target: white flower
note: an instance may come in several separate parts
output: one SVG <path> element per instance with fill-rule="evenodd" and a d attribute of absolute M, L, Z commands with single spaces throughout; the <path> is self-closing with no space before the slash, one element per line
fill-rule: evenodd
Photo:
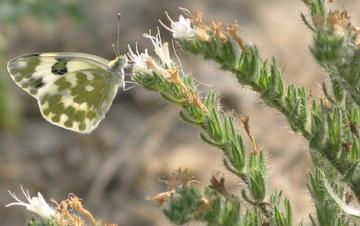
<path fill-rule="evenodd" d="M 164 24 L 159 19 L 159 21 L 162 25 L 162 26 L 168 30 L 173 33 L 173 38 L 178 39 L 187 39 L 194 38 L 195 36 L 195 31 L 192 27 L 191 24 L 191 20 L 188 18 L 186 18 L 182 15 L 179 16 L 179 20 L 177 21 L 173 21 L 170 17 L 166 11 L 166 15 L 171 23 L 170 26 L 172 28 L 170 28 Z"/>
<path fill-rule="evenodd" d="M 151 31 L 149 34 L 144 34 L 144 37 L 150 39 L 153 45 L 155 53 L 157 54 L 161 61 L 166 67 L 167 69 L 172 68 L 172 61 L 170 57 L 170 54 L 168 44 L 167 42 L 163 43 L 162 44 L 160 33 L 158 29 L 158 33 L 154 36 L 151 35 Z"/>
<path fill-rule="evenodd" d="M 54 216 L 55 212 L 55 211 L 52 207 L 47 204 L 40 192 L 38 192 L 37 197 L 30 197 L 29 191 L 27 190 L 25 191 L 21 185 L 21 187 L 22 191 L 28 203 L 22 201 L 17 197 L 15 193 L 14 193 L 9 190 L 10 195 L 17 201 L 6 205 L 6 207 L 15 206 L 17 205 L 26 207 L 26 209 L 42 217 L 47 218 Z"/>
<path fill-rule="evenodd" d="M 128 49 L 129 51 L 128 55 L 130 59 L 131 60 L 133 61 L 133 65 L 134 71 L 149 72 L 149 69 L 146 62 L 148 61 L 150 57 L 148 54 L 147 48 L 143 53 L 139 53 L 137 43 L 136 44 L 135 52 L 131 49 L 130 45 L 128 45 Z"/>

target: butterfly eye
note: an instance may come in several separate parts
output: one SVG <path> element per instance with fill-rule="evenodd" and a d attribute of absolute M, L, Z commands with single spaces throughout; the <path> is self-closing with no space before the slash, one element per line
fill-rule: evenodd
<path fill-rule="evenodd" d="M 128 57 L 127 59 L 126 55 L 122 55 L 124 56 L 119 56 L 119 64 L 120 68 L 128 66 Z"/>

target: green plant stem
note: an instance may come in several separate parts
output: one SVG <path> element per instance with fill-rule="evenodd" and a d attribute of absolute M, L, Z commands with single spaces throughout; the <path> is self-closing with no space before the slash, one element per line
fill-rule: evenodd
<path fill-rule="evenodd" d="M 290 103 L 298 101 L 303 105 L 301 111 L 307 111 L 305 92 L 303 88 L 296 88 L 292 84 L 285 89 L 288 93 L 285 92 L 281 93 L 281 89 L 276 90 L 273 83 L 268 82 L 268 86 L 262 85 L 261 81 L 265 79 L 272 80 L 275 76 L 282 78 L 282 74 L 276 65 L 275 61 L 270 65 L 260 59 L 257 48 L 248 46 L 246 50 L 242 51 L 233 47 L 229 42 L 223 43 L 210 33 L 211 41 L 189 40 L 179 40 L 182 49 L 189 53 L 197 55 L 201 55 L 206 59 L 212 60 L 218 63 L 222 69 L 233 72 L 241 85 L 248 87 L 260 94 L 261 99 L 269 106 L 277 109 L 286 117 L 293 131 L 302 135 L 310 142 L 317 138 L 308 128 L 309 124 L 308 120 L 308 116 L 304 116 L 300 114 L 294 113 L 294 108 L 289 108 L 285 100 L 288 99 Z M 343 176 L 350 165 L 339 161 L 331 155 L 331 151 L 328 145 L 323 145 L 320 147 L 313 147 Z M 360 181 L 351 179 L 348 183 L 358 200 L 360 200 Z M 298 99 L 294 98 L 292 100 L 288 90 L 296 90 L 302 95 L 298 95 Z M 276 97 L 276 92 L 281 94 Z M 267 74 L 263 75 L 265 69 Z M 216 45 L 216 51 L 212 51 L 215 49 Z"/>
<path fill-rule="evenodd" d="M 166 78 L 162 75 L 155 72 L 149 72 L 145 73 L 137 71 L 134 78 L 136 82 L 146 89 L 160 93 L 163 98 L 181 108 L 180 115 L 183 120 L 197 127 L 201 130 L 200 136 L 206 143 L 210 144 L 219 149 L 224 153 L 224 164 L 229 171 L 240 178 L 245 184 L 250 196 L 246 200 L 256 211 L 260 219 L 264 219 L 271 222 L 274 209 L 266 209 L 270 205 L 265 205 L 266 191 L 265 179 L 266 177 L 266 165 L 264 156 L 262 151 L 246 152 L 242 139 L 239 126 L 240 122 L 233 115 L 220 113 L 220 109 L 219 96 L 210 91 L 204 101 L 201 100 L 195 86 L 192 76 L 187 75 L 180 78 L 180 76 L 175 74 Z M 232 225 L 243 225 L 234 222 L 239 222 L 240 201 L 239 197 L 232 195 L 226 191 L 223 182 L 225 181 L 213 178 L 211 188 L 221 194 L 228 204 L 223 204 L 228 207 L 221 209 L 226 212 L 220 215 L 223 223 L 218 224 L 223 226 Z M 197 206 L 185 201 L 191 199 L 199 199 L 198 192 L 192 188 L 188 189 L 179 187 L 175 192 L 183 198 L 176 200 L 170 199 L 170 208 L 162 209 L 169 219 L 176 223 L 184 223 L 188 221 L 188 217 L 179 219 L 175 214 L 178 210 L 174 207 L 181 207 L 181 211 L 189 211 L 197 209 Z M 286 219 L 283 214 L 279 212 L 277 221 Z M 211 222 L 209 225 L 214 225 L 213 216 Z"/>

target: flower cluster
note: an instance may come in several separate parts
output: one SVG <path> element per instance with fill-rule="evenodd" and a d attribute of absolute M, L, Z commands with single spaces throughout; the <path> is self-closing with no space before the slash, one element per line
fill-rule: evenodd
<path fill-rule="evenodd" d="M 116 224 L 99 224 L 99 223 L 88 210 L 84 208 L 81 201 L 78 197 L 73 194 L 70 194 L 67 199 L 62 200 L 59 204 L 54 201 L 52 201 L 56 204 L 56 208 L 48 204 L 43 197 L 39 191 L 36 197 L 31 197 L 28 190 L 24 190 L 21 185 L 21 189 L 27 201 L 22 201 L 18 198 L 16 194 L 10 191 L 9 192 L 12 198 L 13 198 L 17 201 L 6 205 L 6 207 L 15 206 L 24 206 L 28 210 L 34 213 L 41 218 L 37 221 L 35 219 L 30 222 L 29 225 L 34 226 L 40 225 L 45 226 L 55 226 L 71 226 L 69 225 L 84 226 L 88 224 L 84 223 L 87 221 L 91 223 L 91 225 L 96 226 L 102 225 L 103 226 L 116 226 Z"/>
<path fill-rule="evenodd" d="M 128 53 L 129 60 L 133 62 L 133 70 L 135 75 L 140 74 L 154 74 L 158 75 L 167 80 L 179 86 L 180 90 L 182 94 L 186 99 L 187 103 L 192 103 L 198 106 L 202 111 L 207 112 L 206 107 L 202 103 L 197 93 L 189 89 L 184 82 L 181 77 L 178 65 L 171 59 L 170 53 L 169 46 L 167 42 L 162 42 L 161 36 L 159 30 L 155 36 L 152 36 L 150 31 L 148 34 L 144 34 L 144 37 L 150 40 L 153 46 L 154 51 L 157 57 L 155 58 L 149 55 L 147 49 L 144 50 L 144 52 L 139 52 L 137 45 L 135 45 L 135 51 L 128 45 L 129 52 Z"/>
<path fill-rule="evenodd" d="M 140 72 L 149 73 L 154 71 L 166 77 L 168 76 L 167 70 L 173 68 L 173 64 L 172 60 L 170 56 L 169 46 L 167 42 L 162 42 L 159 30 L 158 29 L 158 33 L 153 37 L 150 30 L 149 34 L 144 34 L 144 37 L 150 39 L 152 43 L 155 52 L 160 60 L 160 62 L 156 62 L 148 53 L 147 49 L 143 50 L 145 51 L 140 54 L 137 46 L 136 47 L 134 52 L 130 46 L 128 46 L 129 52 L 128 54 L 129 58 L 133 63 L 133 68 L 134 72 Z"/>
<path fill-rule="evenodd" d="M 185 9 L 180 8 L 185 15 L 180 15 L 178 21 L 174 21 L 166 12 L 167 17 L 170 22 L 170 27 L 166 25 L 161 21 L 162 26 L 171 32 L 174 39 L 181 40 L 197 39 L 203 41 L 210 41 L 210 37 L 209 32 L 214 34 L 221 42 L 225 43 L 229 41 L 235 40 L 241 49 L 244 50 L 246 46 L 244 41 L 242 39 L 237 33 L 237 29 L 238 25 L 234 23 L 229 23 L 225 32 L 224 28 L 221 22 L 214 22 L 210 25 L 204 24 L 202 17 L 203 14 L 200 12 L 193 14 L 189 11 Z"/>

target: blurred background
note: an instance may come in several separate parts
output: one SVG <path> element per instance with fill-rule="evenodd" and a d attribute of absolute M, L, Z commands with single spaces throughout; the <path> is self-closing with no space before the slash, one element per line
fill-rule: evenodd
<path fill-rule="evenodd" d="M 165 191 L 167 187 L 158 180 L 161 176 L 179 167 L 186 168 L 205 185 L 216 171 L 223 172 L 230 190 L 235 193 L 240 192 L 241 182 L 227 173 L 221 163 L 222 153 L 200 141 L 197 130 L 179 120 L 177 109 L 162 102 L 158 95 L 137 87 L 125 92 L 120 91 L 106 117 L 91 135 L 80 135 L 51 125 L 41 117 L 36 101 L 13 83 L 6 70 L 6 62 L 13 57 L 32 52 L 60 51 L 85 52 L 112 59 L 114 55 L 111 45 L 116 41 L 116 14 L 121 11 L 120 34 L 121 53 L 127 52 L 127 44 L 138 42 L 140 48 L 151 48 L 150 43 L 141 36 L 150 29 L 156 30 L 159 18 L 166 22 L 165 9 L 175 18 L 179 13 L 178 6 L 203 11 L 207 21 L 240 22 L 242 38 L 259 46 L 263 58 L 275 56 L 283 69 L 287 83 L 294 83 L 311 91 L 315 97 L 319 95 L 319 84 L 326 77 L 312 58 L 307 46 L 311 43 L 311 34 L 302 23 L 299 13 L 307 11 L 300 0 L 204 0 L 200 1 L 136 0 L 82 0 L 0 0 L 0 219 L 1 225 L 22 225 L 31 216 L 22 208 L 4 208 L 5 204 L 13 201 L 7 191 L 10 189 L 20 195 L 20 184 L 29 189 L 34 194 L 39 191 L 48 199 L 62 200 L 71 192 L 84 199 L 84 205 L 105 222 L 129 226 L 170 225 L 153 202 L 146 201 L 146 197 Z M 295 222 L 308 221 L 308 214 L 313 212 L 311 198 L 306 188 L 307 172 L 311 165 L 307 152 L 307 146 L 303 138 L 292 133 L 279 113 L 259 102 L 256 94 L 240 86 L 232 75 L 221 71 L 215 64 L 184 54 L 179 51 L 185 71 L 193 73 L 198 81 L 212 85 L 199 85 L 203 93 L 212 88 L 220 92 L 225 110 L 233 110 L 238 114 L 250 116 L 252 130 L 259 146 L 265 149 L 269 164 L 268 186 L 270 190 L 282 189 L 292 202 Z M 343 0 L 335 3 L 347 9 L 359 9 L 360 1 Z M 350 14 L 355 24 L 359 23 L 359 12 L 352 10 Z M 169 40 L 169 34 L 162 29 L 163 40 Z"/>

